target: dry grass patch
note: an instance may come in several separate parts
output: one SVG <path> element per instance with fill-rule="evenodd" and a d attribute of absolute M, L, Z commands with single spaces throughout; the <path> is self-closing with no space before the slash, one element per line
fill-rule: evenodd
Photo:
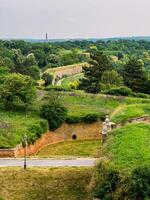
<path fill-rule="evenodd" d="M 18 169 L 0 169 L 0 196 L 5 200 L 86 200 L 91 200 L 91 198 L 87 191 L 87 187 L 90 181 L 92 174 L 93 168 L 56 168 L 34 169 L 35 168 L 25 171 Z"/>

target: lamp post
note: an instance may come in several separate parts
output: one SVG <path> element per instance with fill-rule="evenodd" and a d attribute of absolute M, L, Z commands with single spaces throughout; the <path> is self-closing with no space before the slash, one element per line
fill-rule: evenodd
<path fill-rule="evenodd" d="M 27 144 L 28 146 L 27 139 L 27 135 L 24 135 L 23 140 L 24 154 L 24 171 L 27 167 Z"/>

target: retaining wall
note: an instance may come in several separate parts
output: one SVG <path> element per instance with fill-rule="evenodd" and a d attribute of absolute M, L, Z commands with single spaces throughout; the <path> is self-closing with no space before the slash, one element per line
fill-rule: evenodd
<path fill-rule="evenodd" d="M 68 124 L 64 123 L 60 128 L 53 132 L 49 132 L 44 134 L 32 145 L 28 146 L 27 151 L 28 155 L 34 155 L 42 148 L 50 144 L 55 144 L 60 142 L 72 140 L 73 133 L 74 134 L 75 134 L 77 138 L 77 140 L 99 139 L 101 138 L 100 134 L 101 126 L 102 123 L 100 122 L 95 122 L 97 123 L 89 124 L 83 124 L 85 123 L 77 124 Z M 24 153 L 24 147 L 23 149 L 21 145 L 18 145 L 16 148 L 12 149 L 1 149 L 0 152 L 0 157 L 23 157 Z"/>

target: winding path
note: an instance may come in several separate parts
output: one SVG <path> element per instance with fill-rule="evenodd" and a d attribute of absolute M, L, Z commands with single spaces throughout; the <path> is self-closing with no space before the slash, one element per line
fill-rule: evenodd
<path fill-rule="evenodd" d="M 92 158 L 78 158 L 76 159 L 66 159 L 61 160 L 47 159 L 27 159 L 27 167 L 91 167 L 95 165 L 96 161 L 96 159 Z M 23 167 L 24 161 L 23 159 L 0 159 L 0 167 Z"/>

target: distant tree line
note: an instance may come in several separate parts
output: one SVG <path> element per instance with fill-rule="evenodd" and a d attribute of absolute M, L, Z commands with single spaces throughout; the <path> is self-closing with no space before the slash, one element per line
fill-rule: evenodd
<path fill-rule="evenodd" d="M 146 71 L 143 60 L 139 59 L 135 57 L 131 57 L 127 62 L 122 65 L 122 69 L 118 70 L 113 64 L 110 57 L 109 57 L 102 52 L 100 51 L 96 51 L 96 52 L 91 54 L 91 58 L 89 62 L 90 66 L 91 67 L 83 67 L 83 70 L 84 78 L 81 79 L 80 82 L 79 88 L 85 90 L 86 92 L 93 93 L 106 92 L 110 93 L 109 89 L 110 90 L 116 88 L 123 87 L 121 86 L 126 86 L 126 91 L 129 87 L 133 92 L 138 93 L 143 93 L 150 94 L 150 88 L 149 90 L 150 83 L 149 74 L 146 73 Z"/>

